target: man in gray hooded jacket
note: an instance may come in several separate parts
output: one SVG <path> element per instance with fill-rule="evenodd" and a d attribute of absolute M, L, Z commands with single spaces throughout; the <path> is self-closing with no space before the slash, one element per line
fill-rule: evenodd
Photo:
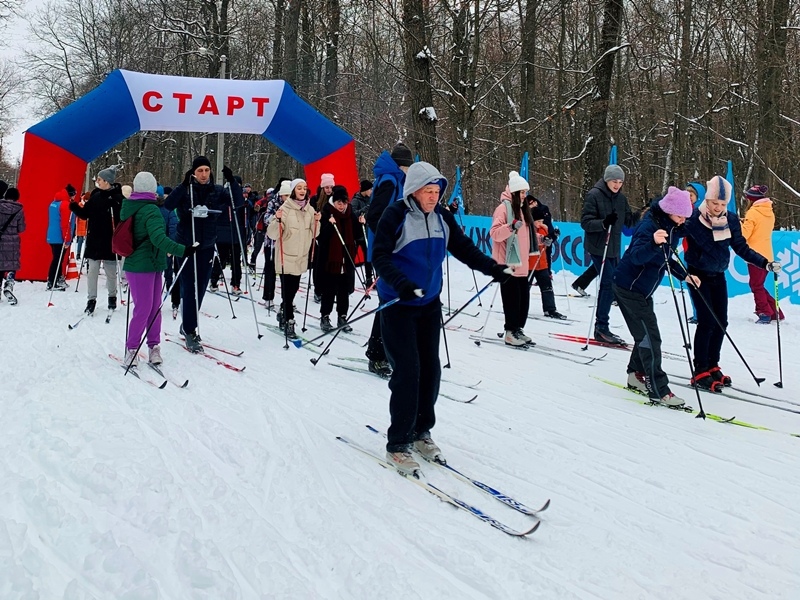
<path fill-rule="evenodd" d="M 439 358 L 439 343 L 442 318 L 440 296 L 443 278 L 442 265 L 448 252 L 469 267 L 499 280 L 507 278 L 512 271 L 505 265 L 500 265 L 480 251 L 464 233 L 451 213 L 438 203 L 447 186 L 447 180 L 432 164 L 417 161 L 408 168 L 403 190 L 403 200 L 388 205 L 378 224 L 373 247 L 373 265 L 379 276 L 377 287 L 381 304 L 399 297 L 399 302 L 381 311 L 381 329 L 386 353 L 392 369 L 389 385 L 391 392 L 390 407 L 391 425 L 388 431 L 387 458 L 403 475 L 419 476 L 419 465 L 411 454 L 412 446 L 424 459 L 445 463 L 438 446 L 432 441 L 430 432 L 435 423 L 434 405 L 438 395 L 441 373 Z"/>

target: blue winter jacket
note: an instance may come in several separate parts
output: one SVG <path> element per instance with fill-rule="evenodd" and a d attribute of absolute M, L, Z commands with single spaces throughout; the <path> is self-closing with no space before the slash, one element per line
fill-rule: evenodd
<path fill-rule="evenodd" d="M 424 297 L 400 302 L 406 305 L 425 305 L 438 299 L 442 288 L 443 274 L 442 265 L 448 251 L 457 259 L 472 268 L 490 276 L 492 267 L 496 264 L 494 260 L 481 252 L 463 232 L 450 212 L 439 205 L 430 213 L 425 214 L 414 199 L 409 197 L 400 202 L 394 202 L 387 207 L 380 220 L 374 242 L 373 265 L 379 276 L 377 287 L 381 302 L 387 302 L 399 296 L 397 291 L 410 282 L 425 291 Z"/>
<path fill-rule="evenodd" d="M 651 204 L 650 209 L 635 230 L 630 245 L 621 258 L 614 272 L 614 284 L 620 287 L 650 298 L 660 284 L 666 270 L 664 248 L 656 245 L 652 236 L 659 228 L 668 232 L 668 244 L 675 250 L 684 234 L 683 227 L 677 225 L 658 207 L 658 199 Z M 687 274 L 682 266 L 669 253 L 670 271 L 682 281 Z"/>
<path fill-rule="evenodd" d="M 685 258 L 691 274 L 715 274 L 727 271 L 729 266 L 731 249 L 746 262 L 765 268 L 768 262 L 766 258 L 749 247 L 741 232 L 741 224 L 736 214 L 727 211 L 727 220 L 731 235 L 729 239 L 714 241 L 712 230 L 701 222 L 700 211 L 695 208 L 693 214 L 685 223 L 684 228 L 688 243 Z"/>
<path fill-rule="evenodd" d="M 370 203 L 365 216 L 367 227 L 368 253 L 368 261 L 372 260 L 374 240 L 380 219 L 387 206 L 402 199 L 402 192 L 405 180 L 405 174 L 393 159 L 388 151 L 383 151 L 376 161 L 373 170 L 374 177 L 373 190 Z"/>

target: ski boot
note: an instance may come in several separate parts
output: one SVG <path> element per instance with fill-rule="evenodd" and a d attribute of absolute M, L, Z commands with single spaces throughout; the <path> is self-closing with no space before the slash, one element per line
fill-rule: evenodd
<path fill-rule="evenodd" d="M 331 323 L 329 315 L 323 315 L 320 320 L 320 328 L 323 332 L 327 332 L 332 331 L 333 327 Z"/>
<path fill-rule="evenodd" d="M 527 345 L 535 345 L 530 337 L 526 335 L 522 329 L 523 328 L 517 328 L 515 332 L 515 333 L 519 339 L 523 340 Z"/>
<path fill-rule="evenodd" d="M 576 293 L 577 293 L 578 297 L 588 297 L 589 295 L 584 289 L 579 286 L 577 286 L 574 284 L 571 286 Z"/>
<path fill-rule="evenodd" d="M 162 365 L 163 361 L 160 350 L 160 346 L 157 345 L 149 348 L 149 362 L 154 365 Z"/>
<path fill-rule="evenodd" d="M 606 344 L 626 347 L 627 345 L 624 339 L 612 333 L 607 329 L 595 328 L 594 335 L 595 340 Z"/>
<path fill-rule="evenodd" d="M 723 384 L 717 380 L 716 382 L 709 371 L 703 371 L 696 374 L 690 381 L 691 384 L 699 389 L 717 393 L 721 393 L 723 389 Z"/>
<path fill-rule="evenodd" d="M 669 392 L 660 399 L 656 400 L 659 403 L 669 408 L 677 409 L 684 406 L 685 404 L 684 400 L 676 396 L 673 393 Z"/>
<path fill-rule="evenodd" d="M 352 327 L 347 324 L 347 319 L 345 315 L 338 315 L 337 327 L 341 328 L 343 333 L 350 333 L 353 331 Z"/>
<path fill-rule="evenodd" d="M 629 372 L 627 380 L 627 387 L 639 393 L 648 394 L 650 391 L 646 374 L 642 372 Z"/>
<path fill-rule="evenodd" d="M 368 370 L 373 373 L 384 379 L 388 379 L 391 377 L 392 371 L 388 361 L 384 360 L 369 360 L 368 366 Z"/>
<path fill-rule="evenodd" d="M 525 341 L 520 335 L 521 330 L 519 329 L 514 331 L 506 330 L 504 340 L 506 345 L 517 347 L 523 347 L 527 345 Z"/>
<path fill-rule="evenodd" d="M 126 367 L 130 364 L 130 368 L 136 368 L 138 365 L 138 360 L 137 349 L 126 349 L 125 356 L 123 362 Z"/>
<path fill-rule="evenodd" d="M 759 314 L 758 317 L 757 321 L 754 322 L 757 324 L 770 324 L 772 320 L 771 316 L 766 314 Z"/>
<path fill-rule="evenodd" d="M 116 310 L 117 308 L 117 300 L 116 296 L 109 296 L 108 299 L 108 304 L 107 306 L 108 310 Z"/>
<path fill-rule="evenodd" d="M 732 380 L 730 376 L 723 374 L 719 366 L 715 366 L 710 369 L 709 372 L 714 380 L 715 381 L 721 383 L 724 387 L 728 387 L 732 386 Z"/>
<path fill-rule="evenodd" d="M 429 433 L 422 436 L 414 442 L 414 449 L 426 460 L 430 462 L 434 462 L 445 465 L 446 461 L 440 449 L 431 438 Z"/>
<path fill-rule="evenodd" d="M 295 322 L 293 319 L 286 322 L 284 327 L 285 332 L 288 339 L 298 339 L 295 330 Z"/>
<path fill-rule="evenodd" d="M 233 286 L 231 290 L 232 295 L 241 296 L 243 293 L 240 287 L 238 286 Z"/>
<path fill-rule="evenodd" d="M 386 460 L 395 467 L 400 474 L 407 477 L 412 476 L 418 479 L 420 478 L 420 466 L 409 451 L 396 452 L 386 452 Z"/>
<path fill-rule="evenodd" d="M 554 311 L 545 311 L 544 316 L 554 319 L 559 320 L 566 320 L 567 318 L 566 316 L 562 314 L 557 311 L 553 310 Z"/>
<path fill-rule="evenodd" d="M 88 299 L 87 304 L 84 312 L 89 316 L 93 316 L 96 306 L 96 299 Z"/>

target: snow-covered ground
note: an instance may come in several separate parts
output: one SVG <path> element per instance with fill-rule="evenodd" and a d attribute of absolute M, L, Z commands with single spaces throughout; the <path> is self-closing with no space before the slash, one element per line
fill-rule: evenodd
<path fill-rule="evenodd" d="M 283 348 L 283 339 L 262 327 L 263 339 L 257 339 L 250 301 L 235 302 L 235 321 L 225 299 L 208 294 L 203 309 L 219 318 L 201 320 L 203 340 L 245 352 L 240 358 L 220 356 L 247 370 L 237 374 L 169 343 L 162 345 L 167 371 L 190 382 L 188 389 L 156 389 L 128 376 L 106 355 L 123 353 L 124 308 L 106 326 L 103 310 L 71 331 L 85 303 L 85 280 L 74 294 L 74 280 L 68 292 L 55 294 L 51 308 L 43 284 L 18 283 L 19 306 L 0 303 L 2 390 L 0 397 L 0 599 L 273 599 L 541 598 L 700 599 L 797 598 L 800 593 L 800 438 L 800 415 L 718 396 L 703 395 L 705 411 L 767 427 L 767 431 L 696 419 L 687 414 L 638 404 L 628 392 L 603 383 L 594 377 L 625 381 L 626 351 L 590 348 L 586 356 L 608 355 L 590 366 L 492 344 L 476 347 L 466 330 L 447 331 L 451 365 L 444 375 L 468 383 L 481 382 L 472 405 L 439 398 L 434 436 L 452 465 L 530 505 L 553 499 L 539 530 L 527 539 L 515 539 L 440 501 L 336 440 L 341 434 L 382 453 L 383 440 L 363 427 L 388 425 L 388 387 L 383 380 L 330 366 L 337 357 L 363 357 L 360 341 L 337 340 L 329 357 L 312 367 L 309 350 Z M 778 379 L 776 327 L 754 325 L 750 297 L 731 301 L 730 332 L 777 406 L 798 410 L 799 396 L 798 307 L 784 306 L 782 391 L 771 384 Z M 529 527 L 533 521 L 428 464 L 422 466 L 429 480 L 515 528 Z M 559 309 L 580 322 L 572 325 L 531 319 L 525 331 L 541 343 L 580 353 L 580 345 L 548 338 L 548 331 L 586 335 L 591 301 L 558 297 Z M 660 289 L 657 305 L 666 351 L 683 352 L 669 288 Z M 740 388 L 756 389 L 744 366 L 726 342 L 722 365 Z M 452 261 L 452 304 L 458 306 L 471 295 L 472 274 Z M 460 316 L 453 322 L 469 329 L 482 326 L 494 288 L 488 290 L 478 317 Z M 446 383 L 443 392 L 467 398 L 473 390 Z M 614 330 L 630 340 L 617 309 L 612 310 Z M 687 374 L 686 362 L 665 360 L 667 371 Z M 502 314 L 491 313 L 489 335 L 502 328 Z M 274 314 L 256 305 L 259 320 L 274 324 Z M 166 310 L 163 330 L 176 334 L 178 327 Z M 538 292 L 534 287 L 531 313 L 542 314 Z M 690 390 L 674 388 L 689 404 L 698 405 Z M 370 317 L 354 325 L 358 333 L 368 333 Z M 564 279 L 556 275 L 556 291 L 564 290 Z"/>

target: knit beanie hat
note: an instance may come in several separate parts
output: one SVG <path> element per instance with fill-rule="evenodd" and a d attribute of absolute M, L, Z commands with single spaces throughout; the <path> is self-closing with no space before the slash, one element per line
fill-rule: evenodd
<path fill-rule="evenodd" d="M 335 183 L 333 174 L 327 173 L 323 173 L 321 176 L 320 187 L 326 187 L 331 186 L 331 187 L 335 186 Z"/>
<path fill-rule="evenodd" d="M 531 209 L 531 216 L 534 221 L 539 220 L 544 220 L 547 214 L 544 208 L 539 204 Z"/>
<path fill-rule="evenodd" d="M 340 185 L 336 185 L 333 187 L 331 199 L 333 202 L 340 201 L 349 202 L 349 197 L 348 192 L 345 186 Z"/>
<path fill-rule="evenodd" d="M 146 193 L 157 194 L 157 182 L 154 176 L 148 172 L 139 172 L 135 177 L 133 183 L 133 192 L 138 193 Z"/>
<path fill-rule="evenodd" d="M 706 200 L 720 200 L 729 201 L 731 197 L 732 189 L 730 182 L 720 176 L 716 176 L 708 181 L 706 187 Z"/>
<path fill-rule="evenodd" d="M 620 180 L 624 182 L 625 178 L 625 174 L 622 168 L 618 165 L 608 165 L 604 172 L 603 180 L 607 182 L 615 180 Z"/>
<path fill-rule="evenodd" d="M 674 186 L 670 186 L 666 194 L 658 203 L 659 208 L 668 214 L 687 218 L 691 217 L 693 211 L 693 207 L 690 196 L 688 191 L 682 190 Z"/>
<path fill-rule="evenodd" d="M 373 188 L 373 182 L 370 180 L 362 180 L 360 183 L 360 192 L 364 192 Z"/>
<path fill-rule="evenodd" d="M 754 202 L 758 200 L 766 198 L 768 193 L 768 185 L 754 185 L 745 192 L 745 196 L 750 202 Z"/>
<path fill-rule="evenodd" d="M 512 193 L 519 191 L 526 191 L 530 189 L 528 182 L 516 171 L 511 171 L 509 174 L 509 179 L 508 183 L 509 191 Z"/>
<path fill-rule="evenodd" d="M 403 166 L 410 167 L 413 163 L 413 156 L 411 151 L 407 146 L 402 143 L 397 143 L 391 151 L 391 157 L 398 166 Z"/>
<path fill-rule="evenodd" d="M 13 187 L 9 187 L 5 190 L 4 197 L 6 200 L 15 201 L 19 201 L 20 194 L 17 188 Z"/>
<path fill-rule="evenodd" d="M 114 184 L 116 179 L 117 167 L 115 164 L 100 171 L 97 176 L 105 181 L 110 184 Z"/>
<path fill-rule="evenodd" d="M 297 185 L 301 183 L 306 183 L 305 179 L 300 178 L 296 178 L 291 181 L 290 186 L 290 194 L 294 191 Z"/>
<path fill-rule="evenodd" d="M 211 164 L 208 158 L 204 156 L 197 156 L 192 163 L 191 169 L 193 173 L 201 166 L 205 166 L 211 168 Z"/>
<path fill-rule="evenodd" d="M 291 180 L 285 179 L 281 181 L 278 193 L 279 196 L 290 196 L 292 189 Z"/>

